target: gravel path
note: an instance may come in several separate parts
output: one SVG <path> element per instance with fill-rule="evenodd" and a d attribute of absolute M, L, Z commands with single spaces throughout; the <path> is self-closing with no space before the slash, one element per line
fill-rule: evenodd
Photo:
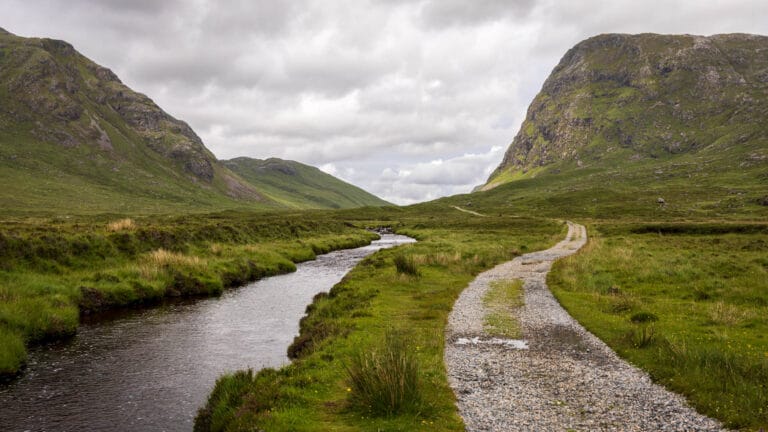
<path fill-rule="evenodd" d="M 556 301 L 546 285 L 546 276 L 554 260 L 572 254 L 587 242 L 585 227 L 570 223 L 567 238 L 550 249 L 518 257 L 481 274 L 462 292 L 450 315 L 447 329 L 445 359 L 450 383 L 457 397 L 459 411 L 469 431 L 724 431 L 718 422 L 697 413 L 687 405 L 683 398 L 653 383 L 647 375 L 618 357 L 610 348 L 575 321 Z M 524 281 L 525 305 L 515 312 L 520 320 L 524 341 L 508 342 L 494 340 L 483 333 L 484 308 L 481 300 L 490 282 L 498 279 L 520 279 Z"/>
<path fill-rule="evenodd" d="M 462 208 L 458 206 L 450 206 L 453 208 L 462 212 L 470 214 L 481 217 L 486 217 L 486 215 L 479 213 L 478 212 Z"/>

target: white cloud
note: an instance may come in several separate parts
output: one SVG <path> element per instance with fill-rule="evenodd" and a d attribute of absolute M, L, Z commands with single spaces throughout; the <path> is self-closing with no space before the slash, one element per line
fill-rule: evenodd
<path fill-rule="evenodd" d="M 366 1 L 318 0 L 273 1 L 269 0 L 121 1 L 74 0 L 37 2 L 6 0 L 0 3 L 0 26 L 20 35 L 66 39 L 85 55 L 114 70 L 129 86 L 152 97 L 164 110 L 190 123 L 218 158 L 277 156 L 315 165 L 401 205 L 467 191 L 485 180 L 514 136 L 530 101 L 566 50 L 587 37 L 606 32 L 648 32 L 709 34 L 727 32 L 768 33 L 768 3 L 763 0 L 736 0 L 720 2 L 649 0 L 644 2 L 591 0 L 568 2 L 553 0 L 370 0 Z"/>
<path fill-rule="evenodd" d="M 330 163 L 327 163 L 317 167 L 324 172 L 333 176 L 337 176 L 338 174 L 338 170 L 334 164 Z"/>

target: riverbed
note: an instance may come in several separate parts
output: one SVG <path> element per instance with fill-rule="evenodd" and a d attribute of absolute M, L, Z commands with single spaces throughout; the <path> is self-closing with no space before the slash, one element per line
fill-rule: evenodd
<path fill-rule="evenodd" d="M 320 255 L 316 260 L 298 264 L 296 272 L 263 279 L 237 289 L 229 290 L 219 297 L 163 305 L 81 325 L 76 336 L 68 341 L 31 349 L 27 368 L 23 376 L 10 384 L 0 384 L 0 431 L 6 431 L 187 431 L 191 430 L 197 409 L 204 403 L 217 378 L 223 373 L 250 368 L 279 367 L 288 363 L 286 349 L 298 332 L 298 322 L 315 294 L 329 290 L 364 257 L 380 249 L 415 241 L 405 236 L 386 234 L 368 246 Z"/>

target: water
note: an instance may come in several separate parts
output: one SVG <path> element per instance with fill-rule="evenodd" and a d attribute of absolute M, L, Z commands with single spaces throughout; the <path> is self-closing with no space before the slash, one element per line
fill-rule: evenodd
<path fill-rule="evenodd" d="M 31 350 L 27 370 L 21 378 L 8 385 L 0 385 L 0 431 L 190 431 L 198 408 L 203 405 L 218 376 L 226 372 L 250 368 L 277 367 L 289 363 L 285 350 L 298 332 L 298 322 L 315 293 L 329 290 L 361 259 L 379 249 L 414 241 L 408 237 L 386 234 L 381 239 L 366 247 L 334 252 L 320 256 L 314 261 L 299 264 L 295 273 L 266 278 L 238 289 L 228 291 L 220 297 L 164 306 L 130 313 L 104 322 L 82 325 L 72 340 Z"/>

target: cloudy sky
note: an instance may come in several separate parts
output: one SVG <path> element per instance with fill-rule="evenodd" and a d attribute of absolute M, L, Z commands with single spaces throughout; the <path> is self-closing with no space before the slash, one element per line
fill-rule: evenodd
<path fill-rule="evenodd" d="M 522 121 L 528 104 L 566 50 L 581 40 L 600 33 L 686 33 L 706 35 L 729 32 L 768 34 L 768 0 L 605 0 L 315 0 L 1 0 L 0 27 L 22 36 L 52 37 L 69 41 L 83 54 L 116 72 L 127 85 L 151 97 L 165 110 L 190 124 L 220 160 L 239 156 L 288 158 L 311 164 L 396 203 L 406 204 L 471 190 L 497 166 Z"/>

